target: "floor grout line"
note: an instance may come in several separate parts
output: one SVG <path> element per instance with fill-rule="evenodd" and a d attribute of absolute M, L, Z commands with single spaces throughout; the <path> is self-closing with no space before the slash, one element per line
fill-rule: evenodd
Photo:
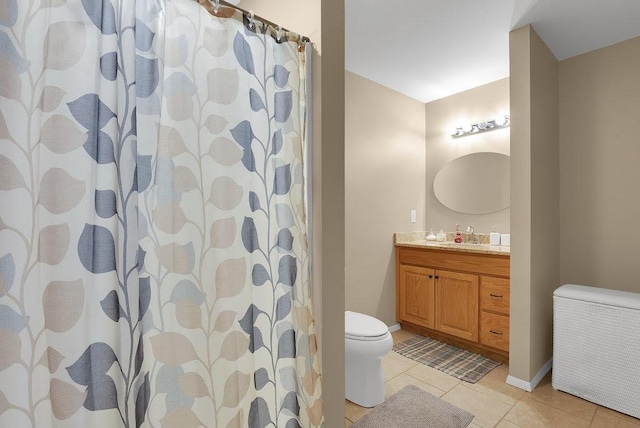
<path fill-rule="evenodd" d="M 627 415 L 623 413 L 618 412 L 612 409 L 607 408 L 607 407 L 596 404 L 598 407 L 596 411 L 596 412 L 602 410 L 602 409 L 606 409 L 607 410 L 602 412 L 604 413 L 625 421 L 628 421 L 627 418 L 633 418 L 633 422 L 632 420 L 631 423 L 638 424 L 640 424 L 640 418 L 634 418 L 633 416 Z M 608 413 L 609 411 L 613 413 Z"/>
<path fill-rule="evenodd" d="M 595 411 L 594 413 L 589 421 L 585 419 L 568 412 L 554 405 L 537 398 L 534 394 L 530 393 L 530 399 L 547 406 L 552 408 L 553 409 L 561 412 L 573 418 L 580 419 L 580 420 L 589 422 L 589 426 L 591 425 L 594 415 L 595 417 Z M 575 397 L 579 399 L 581 398 L 577 397 Z M 589 401 L 585 400 L 583 400 L 587 402 Z M 596 407 L 596 411 L 597 413 L 597 409 Z M 522 399 L 518 400 L 521 401 Z M 595 403 L 591 403 L 594 404 L 595 406 Z"/>

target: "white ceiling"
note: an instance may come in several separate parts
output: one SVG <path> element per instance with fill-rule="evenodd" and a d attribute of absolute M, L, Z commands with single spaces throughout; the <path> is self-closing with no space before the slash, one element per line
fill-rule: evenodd
<path fill-rule="evenodd" d="M 640 35 L 640 0 L 358 0 L 345 0 L 346 14 L 346 69 L 423 102 L 431 101 L 507 77 L 509 73 L 508 53 L 509 47 L 509 31 L 530 23 L 559 60 L 617 43 Z"/>

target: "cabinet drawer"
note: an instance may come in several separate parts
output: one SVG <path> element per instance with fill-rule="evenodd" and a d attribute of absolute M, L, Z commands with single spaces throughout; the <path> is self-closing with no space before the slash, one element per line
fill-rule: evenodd
<path fill-rule="evenodd" d="M 509 317 L 507 316 L 494 314 L 482 311 L 481 314 L 481 335 L 480 340 L 481 344 L 509 352 Z"/>
<path fill-rule="evenodd" d="M 481 289 L 480 293 L 481 309 L 499 313 L 505 315 L 509 315 L 510 305 L 510 283 L 509 279 L 487 277 L 483 276 L 481 279 Z"/>

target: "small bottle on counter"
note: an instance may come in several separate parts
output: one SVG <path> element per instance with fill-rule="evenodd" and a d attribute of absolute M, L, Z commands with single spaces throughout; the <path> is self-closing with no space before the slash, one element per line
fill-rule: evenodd
<path fill-rule="evenodd" d="M 439 242 L 445 242 L 446 240 L 446 234 L 443 229 L 444 228 L 441 228 L 436 237 L 436 241 Z"/>
<path fill-rule="evenodd" d="M 497 226 L 493 226 L 493 232 L 490 233 L 490 245 L 493 246 L 499 246 L 500 244 L 500 233 L 497 232 L 496 227 Z"/>
<path fill-rule="evenodd" d="M 429 241 L 435 241 L 437 240 L 437 236 L 434 234 L 433 229 L 430 229 L 430 230 L 427 236 L 426 235 L 426 240 Z"/>
<path fill-rule="evenodd" d="M 460 230 L 460 226 L 458 223 L 456 226 L 455 239 L 455 243 L 462 243 L 462 235 Z"/>

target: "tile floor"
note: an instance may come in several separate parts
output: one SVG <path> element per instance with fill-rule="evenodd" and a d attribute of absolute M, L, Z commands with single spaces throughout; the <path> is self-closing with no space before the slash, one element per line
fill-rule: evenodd
<path fill-rule="evenodd" d="M 627 428 L 640 427 L 640 420 L 616 412 L 565 393 L 554 390 L 551 385 L 550 374 L 546 376 L 531 394 L 504 383 L 508 373 L 508 366 L 502 365 L 495 369 L 475 384 L 466 383 L 437 370 L 414 361 L 392 351 L 383 358 L 383 366 L 385 381 L 385 392 L 387 397 L 400 390 L 407 385 L 412 384 L 476 416 L 468 427 L 475 428 L 519 428 L 539 427 L 550 428 L 558 427 Z M 350 426 L 370 411 L 345 399 L 345 428 Z M 400 330 L 393 333 L 395 344 L 413 337 L 411 333 Z"/>

